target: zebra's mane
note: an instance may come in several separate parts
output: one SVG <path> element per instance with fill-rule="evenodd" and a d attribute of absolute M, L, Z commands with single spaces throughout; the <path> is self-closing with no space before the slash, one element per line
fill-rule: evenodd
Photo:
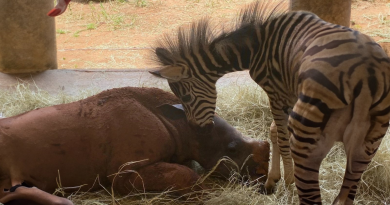
<path fill-rule="evenodd" d="M 244 27 L 251 25 L 261 26 L 270 21 L 286 13 L 287 9 L 284 6 L 285 0 L 264 0 L 260 1 L 258 0 L 248 5 L 240 11 L 239 15 L 237 19 L 235 28 L 232 32 L 237 31 Z"/>
<path fill-rule="evenodd" d="M 214 30 L 210 28 L 210 24 L 208 18 L 204 18 L 200 20 L 192 23 L 191 23 L 190 27 L 186 28 L 183 26 L 179 27 L 177 34 L 173 36 L 168 34 L 164 34 L 163 38 L 157 41 L 157 46 L 153 49 L 157 57 L 158 57 L 157 62 L 163 65 L 171 65 L 183 56 L 187 55 L 192 53 L 192 50 L 205 46 L 209 46 L 213 41 L 216 37 Z"/>
<path fill-rule="evenodd" d="M 252 29 L 256 26 L 261 26 L 274 19 L 286 13 L 287 9 L 283 8 L 283 4 L 286 0 L 258 0 L 248 5 L 240 11 L 239 16 L 229 30 L 224 28 L 218 33 L 216 27 L 211 26 L 209 18 L 203 18 L 192 23 L 189 28 L 179 27 L 177 34 L 173 36 L 166 34 L 157 43 L 153 50 L 157 57 L 156 62 L 162 65 L 171 65 L 184 56 L 192 54 L 194 50 L 198 50 L 200 48 L 205 48 L 213 51 L 221 49 L 226 43 L 233 42 L 239 43 L 242 38 L 250 34 L 247 29 Z"/>

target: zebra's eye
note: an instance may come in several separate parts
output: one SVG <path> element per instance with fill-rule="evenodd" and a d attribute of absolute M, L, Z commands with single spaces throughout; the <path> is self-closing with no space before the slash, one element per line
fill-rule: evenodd
<path fill-rule="evenodd" d="M 191 95 L 184 95 L 186 96 L 182 96 L 181 99 L 183 102 L 189 102 L 191 99 Z"/>

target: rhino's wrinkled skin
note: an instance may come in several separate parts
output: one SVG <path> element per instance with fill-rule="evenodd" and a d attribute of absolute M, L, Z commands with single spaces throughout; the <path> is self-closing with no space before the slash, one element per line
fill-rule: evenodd
<path fill-rule="evenodd" d="M 135 88 L 128 87 L 108 90 L 96 95 L 80 101 L 38 109 L 8 118 L 0 119 L 0 199 L 10 193 L 1 191 L 23 182 L 46 192 L 53 193 L 57 186 L 56 179 L 60 176 L 62 187 L 77 187 L 73 189 L 66 189 L 67 192 L 77 191 L 80 185 L 84 185 L 81 190 L 89 191 L 98 175 L 102 185 L 111 187 L 112 181 L 120 166 L 128 162 L 132 162 L 120 171 L 135 170 L 142 176 L 145 191 L 162 191 L 168 188 L 179 189 L 193 186 L 199 177 L 194 171 L 182 165 L 191 160 L 195 160 L 207 170 L 211 169 L 221 157 L 227 156 L 234 160 L 240 168 L 246 162 L 242 172 L 250 174 L 250 178 L 264 181 L 268 170 L 269 144 L 263 141 L 257 141 L 244 137 L 236 130 L 221 118 L 215 116 L 215 127 L 212 132 L 206 135 L 198 134 L 191 130 L 179 105 L 171 106 L 179 102 L 174 95 L 155 88 Z M 142 183 L 135 173 L 124 173 L 115 177 L 114 190 L 125 195 L 134 188 L 129 182 L 133 182 L 136 189 L 143 189 Z M 230 171 L 225 165 L 220 166 L 216 171 L 227 177 Z M 187 193 L 191 189 L 184 189 L 176 193 L 181 194 Z M 98 184 L 93 189 L 101 188 Z M 249 160 L 245 161 L 250 154 Z"/>

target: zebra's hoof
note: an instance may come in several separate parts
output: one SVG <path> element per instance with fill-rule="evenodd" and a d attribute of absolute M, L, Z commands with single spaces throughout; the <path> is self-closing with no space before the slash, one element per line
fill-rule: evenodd
<path fill-rule="evenodd" d="M 264 184 L 261 184 L 259 187 L 259 188 L 258 192 L 264 195 L 269 195 L 273 194 L 276 190 L 276 186 L 273 186 L 266 188 Z"/>

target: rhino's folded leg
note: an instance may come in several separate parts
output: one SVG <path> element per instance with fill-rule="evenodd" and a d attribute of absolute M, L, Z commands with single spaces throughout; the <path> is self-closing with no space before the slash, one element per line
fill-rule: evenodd
<path fill-rule="evenodd" d="M 0 199 L 0 203 L 7 205 L 12 205 L 16 204 L 21 205 L 49 205 L 47 204 L 54 205 L 73 205 L 73 204 L 70 200 L 50 194 L 39 189 L 35 187 L 28 187 L 20 185 L 15 185 L 17 186 L 12 187 L 9 192 L 5 193 L 5 196 Z"/>
<path fill-rule="evenodd" d="M 197 191 L 203 189 L 203 185 L 197 184 L 199 177 L 200 176 L 191 169 L 185 166 L 177 164 L 160 162 L 144 167 L 136 171 L 139 174 L 133 173 L 122 174 L 119 176 L 117 176 L 114 182 L 114 190 L 121 194 L 125 195 L 133 191 L 143 192 L 144 191 L 172 191 L 171 193 L 175 194 L 182 195 L 189 193 L 193 191 Z"/>

